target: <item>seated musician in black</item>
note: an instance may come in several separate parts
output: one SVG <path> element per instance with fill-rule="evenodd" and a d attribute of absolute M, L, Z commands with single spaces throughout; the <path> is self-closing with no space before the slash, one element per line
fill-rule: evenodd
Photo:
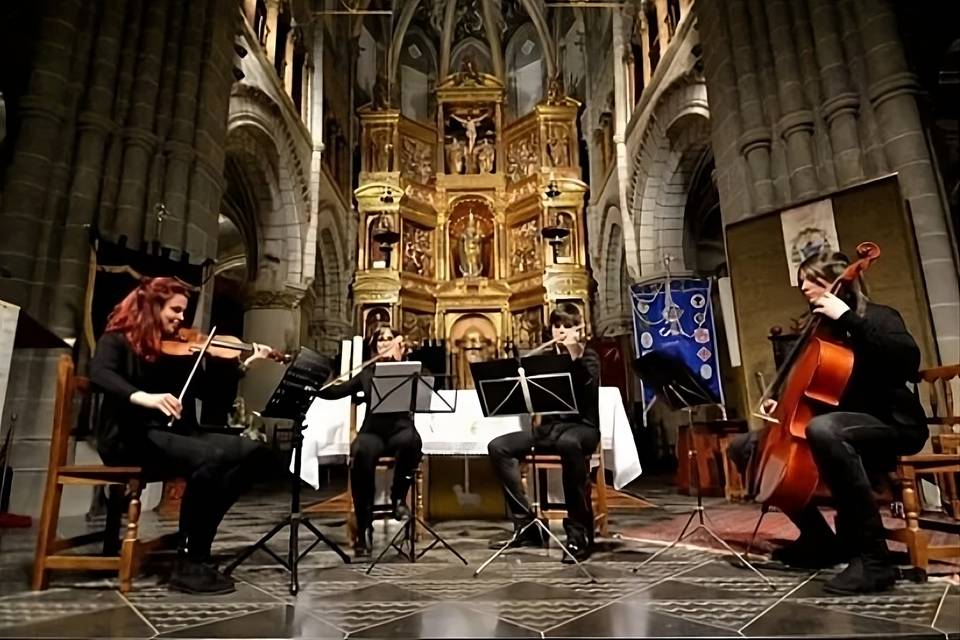
<path fill-rule="evenodd" d="M 810 503 L 802 512 L 786 514 L 801 531 L 798 540 L 772 552 L 773 559 L 798 568 L 818 569 L 849 561 L 847 568 L 824 585 L 825 590 L 836 593 L 866 593 L 886 590 L 894 584 L 897 574 L 890 561 L 881 516 L 875 504 L 868 472 L 892 470 L 896 456 L 914 454 L 922 448 L 928 436 L 923 409 L 905 383 L 916 380 L 921 356 L 898 311 L 868 300 L 862 280 L 858 278 L 837 295 L 829 293 L 830 284 L 841 275 L 851 261 L 843 254 L 830 252 L 811 256 L 799 268 L 800 287 L 813 312 L 824 317 L 832 330 L 854 351 L 854 368 L 838 407 L 814 417 L 807 426 L 806 437 L 823 481 L 831 492 L 837 510 L 835 535 L 815 505 Z M 762 438 L 761 430 L 738 436 L 730 443 L 729 456 L 742 471 L 747 470 Z M 777 403 L 770 399 L 761 411 L 773 415 Z"/>
<path fill-rule="evenodd" d="M 549 315 L 553 338 L 558 340 L 556 352 L 569 353 L 574 362 L 574 379 L 579 415 L 546 415 L 532 433 L 524 431 L 499 436 L 489 443 L 488 450 L 491 462 L 503 488 L 516 532 L 529 523 L 533 516 L 521 480 L 520 461 L 529 454 L 534 443 L 538 453 L 560 454 L 562 468 L 562 483 L 568 517 L 564 519 L 567 548 L 577 560 L 584 560 L 590 556 L 594 532 L 594 521 L 589 483 L 589 458 L 596 450 L 600 440 L 599 405 L 600 364 L 597 352 L 580 344 L 580 336 L 583 320 L 580 310 L 571 303 L 562 303 Z M 530 527 L 513 542 L 513 546 L 544 546 L 539 527 Z M 498 548 L 507 542 L 507 538 L 491 541 L 491 547 Z M 565 554 L 562 561 L 571 562 Z"/>
<path fill-rule="evenodd" d="M 95 429 L 98 451 L 105 464 L 142 466 L 148 479 L 186 478 L 186 486 L 182 500 L 179 525 L 180 549 L 168 587 L 188 593 L 228 593 L 234 590 L 232 579 L 218 572 L 211 559 L 211 546 L 219 524 L 228 510 L 271 460 L 270 451 L 250 440 L 231 435 L 204 432 L 198 425 L 194 399 L 204 397 L 205 381 L 217 376 L 241 376 L 248 366 L 267 357 L 271 349 L 257 344 L 255 353 L 241 363 L 240 359 L 222 363 L 206 362 L 198 370 L 181 404 L 177 397 L 194 363 L 194 357 L 167 356 L 161 352 L 161 341 L 178 333 L 188 305 L 188 290 L 175 278 L 146 279 L 113 309 L 90 365 L 90 380 L 103 394 L 101 419 Z"/>
<path fill-rule="evenodd" d="M 354 546 L 355 556 L 360 557 L 371 555 L 376 466 L 382 455 L 392 455 L 396 458 L 391 491 L 391 501 L 396 519 L 401 520 L 410 517 L 411 513 L 405 502 L 406 496 L 411 486 L 414 473 L 422 457 L 422 442 L 409 412 L 395 413 L 372 413 L 369 404 L 375 364 L 364 369 L 345 382 L 328 388 L 317 395 L 323 399 L 334 399 L 358 395 L 361 391 L 368 407 L 362 424 L 351 446 L 350 480 L 358 533 Z M 390 326 L 382 325 L 375 329 L 366 341 L 367 353 L 381 356 L 380 361 L 400 361 L 404 359 L 406 351 L 402 338 Z"/>

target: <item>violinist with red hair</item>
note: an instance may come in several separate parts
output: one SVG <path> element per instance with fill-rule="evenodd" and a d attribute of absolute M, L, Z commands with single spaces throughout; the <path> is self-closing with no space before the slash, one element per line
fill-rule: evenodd
<path fill-rule="evenodd" d="M 205 380 L 227 376 L 241 377 L 246 368 L 268 356 L 270 348 L 254 344 L 254 353 L 241 362 L 239 356 L 228 363 L 202 362 L 181 401 L 177 397 L 194 364 L 194 357 L 167 356 L 161 351 L 163 341 L 178 335 L 189 302 L 187 286 L 175 278 L 158 277 L 144 280 L 117 305 L 109 315 L 104 334 L 99 338 L 90 367 L 90 379 L 103 395 L 101 418 L 95 429 L 98 451 L 106 464 L 143 466 L 148 477 L 182 477 L 186 479 L 179 520 L 180 548 L 168 587 L 188 593 L 228 593 L 234 590 L 232 579 L 218 572 L 211 559 L 211 545 L 221 520 L 269 459 L 269 450 L 253 441 L 231 435 L 205 432 L 199 428 L 194 399 L 205 397 Z"/>

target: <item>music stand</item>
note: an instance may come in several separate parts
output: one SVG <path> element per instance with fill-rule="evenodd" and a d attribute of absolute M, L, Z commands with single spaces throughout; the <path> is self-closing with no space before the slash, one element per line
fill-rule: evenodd
<path fill-rule="evenodd" d="M 695 462 L 697 453 L 693 443 L 693 410 L 702 406 L 720 406 L 716 398 L 706 390 L 683 362 L 662 351 L 652 351 L 637 358 L 633 363 L 634 369 L 645 384 L 650 385 L 654 390 L 656 397 L 672 409 L 686 411 L 688 420 L 689 436 L 688 458 L 690 486 L 696 486 L 697 503 L 679 534 L 672 542 L 658 550 L 633 569 L 634 573 L 684 540 L 703 530 L 773 588 L 773 583 L 748 561 L 745 556 L 736 551 L 706 524 L 698 466 Z M 699 520 L 693 530 L 687 531 L 695 517 Z M 621 539 L 640 541 L 638 540 L 620 535 Z"/>
<path fill-rule="evenodd" d="M 422 374 L 422 363 L 413 361 L 377 363 L 371 385 L 370 412 L 386 414 L 408 412 L 413 423 L 416 413 L 454 413 L 456 409 L 456 391 L 451 403 L 434 389 L 435 376 Z M 391 548 L 395 550 L 410 562 L 414 563 L 439 544 L 452 553 L 467 566 L 468 561 L 437 532 L 417 514 L 417 504 L 412 504 L 412 514 L 401 526 L 390 541 L 370 564 L 364 573 L 369 574 Z M 418 554 L 416 550 L 416 529 L 418 525 L 428 532 L 434 539 Z M 408 544 L 409 550 L 403 549 L 404 543 Z"/>
<path fill-rule="evenodd" d="M 299 354 L 289 366 L 261 414 L 267 417 L 293 420 L 292 439 L 294 463 L 294 470 L 291 476 L 291 502 L 289 515 L 280 520 L 274 527 L 256 542 L 244 550 L 226 566 L 224 573 L 228 575 L 258 549 L 263 550 L 291 574 L 290 593 L 295 596 L 299 590 L 298 573 L 298 563 L 321 542 L 339 555 L 345 563 L 350 563 L 350 558 L 337 544 L 321 533 L 311 521 L 302 515 L 300 510 L 302 433 L 306 413 L 317 391 L 331 371 L 323 357 L 306 347 L 302 347 Z M 267 546 L 267 542 L 289 525 L 288 557 L 284 559 Z M 302 554 L 299 550 L 299 529 L 302 524 L 317 537 Z"/>
<path fill-rule="evenodd" d="M 576 397 L 571 370 L 572 361 L 568 355 L 543 355 L 523 358 L 471 363 L 471 371 L 485 416 L 524 416 L 578 413 Z M 565 555 L 570 557 L 579 570 L 592 582 L 597 581 L 544 523 L 539 501 L 538 474 L 536 467 L 536 438 L 533 437 L 530 451 L 532 467 L 534 498 L 527 514 L 533 518 L 521 528 L 473 573 L 475 578 L 531 527 L 538 527 L 542 534 L 556 542 Z"/>

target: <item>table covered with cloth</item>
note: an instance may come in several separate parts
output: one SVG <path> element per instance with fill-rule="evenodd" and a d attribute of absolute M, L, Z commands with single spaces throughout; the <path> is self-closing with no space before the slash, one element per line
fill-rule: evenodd
<path fill-rule="evenodd" d="M 498 436 L 528 428 L 529 420 L 527 416 L 484 417 L 476 390 L 446 390 L 438 392 L 455 411 L 450 412 L 443 402 L 434 402 L 434 409 L 446 409 L 447 412 L 415 413 L 415 425 L 422 439 L 424 455 L 486 455 L 488 443 Z M 319 465 L 344 461 L 349 454 L 351 434 L 350 429 L 351 398 L 334 400 L 315 399 L 306 414 L 301 464 L 301 478 L 315 488 L 319 487 Z M 619 490 L 641 474 L 638 451 L 624 407 L 619 389 L 615 387 L 600 387 L 599 394 L 601 438 L 605 467 L 612 470 L 614 487 Z M 357 405 L 356 424 L 362 424 L 366 405 Z M 291 473 L 294 467 L 291 457 Z"/>

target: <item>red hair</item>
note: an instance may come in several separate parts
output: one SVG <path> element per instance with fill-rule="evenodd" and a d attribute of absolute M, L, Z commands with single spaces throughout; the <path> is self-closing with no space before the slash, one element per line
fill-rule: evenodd
<path fill-rule="evenodd" d="M 150 362 L 154 361 L 161 350 L 162 328 L 160 313 L 167 302 L 176 295 L 188 296 L 188 287 L 178 279 L 169 277 L 158 277 L 144 280 L 119 303 L 115 307 L 108 317 L 105 332 L 121 332 L 127 339 L 133 351 L 139 356 Z"/>

